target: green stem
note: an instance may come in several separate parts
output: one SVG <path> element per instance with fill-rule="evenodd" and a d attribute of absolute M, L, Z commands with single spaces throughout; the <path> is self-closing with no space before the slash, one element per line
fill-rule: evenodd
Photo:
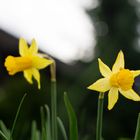
<path fill-rule="evenodd" d="M 97 117 L 96 131 L 96 140 L 101 140 L 102 138 L 102 126 L 103 112 L 103 105 L 104 97 L 104 93 L 100 93 L 99 96 L 98 100 L 98 104 Z"/>
<path fill-rule="evenodd" d="M 55 60 L 54 63 L 52 63 L 50 67 L 51 75 L 51 110 L 52 116 L 51 114 L 52 118 L 51 121 L 52 121 L 51 125 L 52 123 L 52 140 L 57 140 L 57 98 L 56 83 L 56 69 Z"/>
<path fill-rule="evenodd" d="M 52 117 L 51 122 L 52 120 L 52 140 L 57 140 L 57 100 L 56 85 L 56 81 L 51 81 L 51 105 Z"/>
<path fill-rule="evenodd" d="M 23 94 L 25 95 L 23 96 L 18 107 L 16 115 L 13 123 L 10 135 L 10 140 L 12 139 L 13 132 L 15 127 L 16 121 L 17 123 L 17 118 L 18 118 L 21 107 L 25 98 L 27 94 Z"/>
<path fill-rule="evenodd" d="M 140 140 L 140 113 L 139 113 L 137 121 L 137 125 L 136 129 L 135 136 L 134 140 Z"/>

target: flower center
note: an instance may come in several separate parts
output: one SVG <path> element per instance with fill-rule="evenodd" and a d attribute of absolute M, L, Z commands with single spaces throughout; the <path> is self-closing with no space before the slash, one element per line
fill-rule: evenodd
<path fill-rule="evenodd" d="M 15 73 L 23 71 L 32 67 L 32 58 L 28 56 L 20 57 L 18 57 L 8 56 L 5 61 L 5 66 L 7 69 L 10 75 L 14 75 Z"/>
<path fill-rule="evenodd" d="M 123 90 L 128 90 L 132 88 L 134 82 L 134 78 L 133 75 L 130 70 L 126 69 L 122 69 L 117 73 L 116 73 L 111 76 L 110 81 L 111 86 L 118 87 L 119 89 L 119 87 Z"/>

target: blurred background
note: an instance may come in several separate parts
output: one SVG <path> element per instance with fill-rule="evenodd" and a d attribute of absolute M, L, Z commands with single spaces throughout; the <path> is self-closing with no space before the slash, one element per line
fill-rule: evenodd
<path fill-rule="evenodd" d="M 97 58 L 100 57 L 107 65 L 111 67 L 115 60 L 119 50 L 123 50 L 125 56 L 126 68 L 135 70 L 140 69 L 140 0 L 119 0 L 115 1 L 109 0 L 62 0 L 58 1 L 54 0 L 44 0 L 40 1 L 26 0 L 20 0 L 4 1 L 0 0 L 0 119 L 3 120 L 7 127 L 11 128 L 18 105 L 24 93 L 27 93 L 28 95 L 22 107 L 14 135 L 14 139 L 27 140 L 30 138 L 32 120 L 36 120 L 38 123 L 38 128 L 40 128 L 40 107 L 47 103 L 50 107 L 50 77 L 49 68 L 40 71 L 41 73 L 41 90 L 38 90 L 36 80 L 34 85 L 28 85 L 21 72 L 13 76 L 9 76 L 3 64 L 7 55 L 19 56 L 18 43 L 20 37 L 25 38 L 30 45 L 32 38 L 35 38 L 41 51 L 50 55 L 56 60 L 57 68 L 58 113 L 64 122 L 68 131 L 68 119 L 65 107 L 64 106 L 63 95 L 64 91 L 68 92 L 68 95 L 77 115 L 79 132 L 79 140 L 95 140 L 96 118 L 98 93 L 96 92 L 87 90 L 87 87 L 101 77 L 98 67 Z M 103 135 L 105 140 L 117 140 L 121 138 L 134 138 L 138 112 L 140 111 L 140 103 L 129 100 L 121 96 L 112 111 L 107 111 L 107 97 L 105 95 L 103 128 Z M 140 94 L 140 78 L 136 77 L 134 87 L 132 88 Z"/>

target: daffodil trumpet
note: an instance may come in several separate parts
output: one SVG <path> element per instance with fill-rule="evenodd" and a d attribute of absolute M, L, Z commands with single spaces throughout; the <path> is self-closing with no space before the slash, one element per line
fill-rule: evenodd
<path fill-rule="evenodd" d="M 19 72 L 23 72 L 23 74 L 26 80 L 31 84 L 33 83 L 32 78 L 34 77 L 38 84 L 38 88 L 40 89 L 41 88 L 40 81 L 40 75 L 39 70 L 43 69 L 52 64 L 53 62 L 52 60 L 44 58 L 38 52 L 38 48 L 35 39 L 33 39 L 30 47 L 28 47 L 27 42 L 22 38 L 20 38 L 19 43 L 19 52 L 20 56 L 19 57 L 11 56 L 11 55 L 6 58 L 5 61 L 5 66 L 9 74 L 9 75 L 13 75 Z"/>
<path fill-rule="evenodd" d="M 124 55 L 122 51 L 120 51 L 112 68 L 112 72 L 110 69 L 107 65 L 103 63 L 101 59 L 98 59 L 99 64 L 99 68 L 101 75 L 102 73 L 103 78 L 102 78 L 98 80 L 94 83 L 88 87 L 88 89 L 93 90 L 100 92 L 106 93 L 104 92 L 109 91 L 108 96 L 108 109 L 111 110 L 114 106 L 118 100 L 119 96 L 119 92 L 125 97 L 128 99 L 135 101 L 140 101 L 140 96 L 134 91 L 132 87 L 133 87 L 135 76 L 136 78 L 139 74 L 140 76 L 140 70 L 135 70 L 137 71 L 126 69 L 125 70 L 125 66 Z"/>

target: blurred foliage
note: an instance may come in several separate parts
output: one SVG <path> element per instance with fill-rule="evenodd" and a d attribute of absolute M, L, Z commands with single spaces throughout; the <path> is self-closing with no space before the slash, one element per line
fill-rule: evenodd
<path fill-rule="evenodd" d="M 62 119 L 68 128 L 68 121 L 65 108 L 64 107 L 63 95 L 64 91 L 67 91 L 71 101 L 77 113 L 79 133 L 80 133 L 79 138 L 81 140 L 91 140 L 95 138 L 96 119 L 97 105 L 98 94 L 99 93 L 87 90 L 86 86 L 87 87 L 101 76 L 98 69 L 97 57 L 100 57 L 105 63 L 111 67 L 114 62 L 119 50 L 123 50 L 125 57 L 126 64 L 126 68 L 128 67 L 131 69 L 140 69 L 140 65 L 138 61 L 140 57 L 140 53 L 138 50 L 139 46 L 137 43 L 139 36 L 137 29 L 139 23 L 139 19 L 137 11 L 138 6 L 139 6 L 135 0 L 119 0 L 115 1 L 109 0 L 100 0 L 99 6 L 95 9 L 88 12 L 92 19 L 95 24 L 97 35 L 97 44 L 95 50 L 95 58 L 92 62 L 88 63 L 78 62 L 74 65 L 70 66 L 70 65 L 61 64 L 57 62 L 57 79 L 58 101 L 58 114 Z M 40 106 L 46 104 L 50 106 L 50 90 L 49 69 L 41 72 L 41 90 L 37 90 L 37 85 L 29 85 L 20 73 L 13 77 L 8 76 L 1 82 L 0 93 L 0 119 L 3 120 L 7 127 L 10 129 L 20 100 L 24 93 L 28 94 L 26 99 L 23 105 L 16 127 L 16 134 L 14 134 L 14 138 L 18 137 L 22 140 L 26 139 L 30 137 L 31 124 L 32 120 L 36 120 L 40 129 Z M 128 138 L 134 138 L 138 112 L 140 111 L 140 103 L 127 100 L 121 96 L 120 96 L 119 100 L 113 109 L 114 110 L 108 111 L 107 108 L 107 96 L 105 96 L 104 116 L 103 125 L 103 133 L 104 139 L 109 140 L 117 140 L 121 137 Z M 136 88 L 140 85 L 139 79 L 135 84 Z M 136 89 L 140 94 L 140 88 Z"/>

